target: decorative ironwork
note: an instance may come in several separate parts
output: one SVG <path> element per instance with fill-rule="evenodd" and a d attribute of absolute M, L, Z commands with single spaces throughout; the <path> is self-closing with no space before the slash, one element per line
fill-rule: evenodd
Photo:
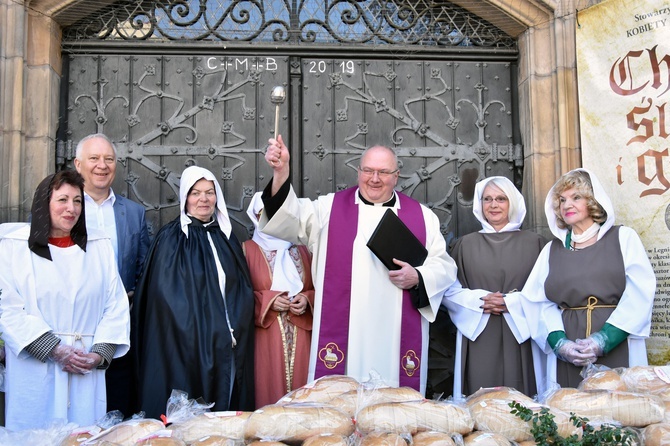
<path fill-rule="evenodd" d="M 516 49 L 516 41 L 486 21 L 449 2 L 436 2 L 428 0 L 246 0 L 186 0 L 158 1 L 127 0 L 117 2 L 65 29 L 63 37 L 66 42 L 86 40 L 241 42 L 258 42 L 299 44 L 347 44 L 447 46 L 469 46 Z"/>
<path fill-rule="evenodd" d="M 385 72 L 365 72 L 362 79 L 363 87 L 348 82 L 339 74 L 329 75 L 330 87 L 349 90 L 343 99 L 344 108 L 335 110 L 338 119 L 348 116 L 348 109 L 354 104 L 367 104 L 378 114 L 386 114 L 392 116 L 396 125 L 392 131 L 392 139 L 400 162 L 418 156 L 433 160 L 412 172 L 403 168 L 397 187 L 411 197 L 420 185 L 431 180 L 436 172 L 453 163 L 460 165 L 467 163 L 477 166 L 479 180 L 485 178 L 488 164 L 500 161 L 513 162 L 518 166 L 523 164 L 521 145 L 489 143 L 484 131 L 488 124 L 487 118 L 489 107 L 498 106 L 501 113 L 509 114 L 503 101 L 497 100 L 485 101 L 483 93 L 487 87 L 480 82 L 475 84 L 476 100 L 462 99 L 456 101 L 453 112 L 450 107 L 448 97 L 452 89 L 438 68 L 430 71 L 431 78 L 439 83 L 440 88 L 431 93 L 408 98 L 396 108 L 391 107 L 381 88 L 371 88 L 372 78 L 382 78 L 391 83 L 398 76 L 390 69 Z M 412 107 L 419 103 L 427 103 L 432 101 L 439 103 L 449 117 L 445 127 L 455 129 L 461 121 L 458 117 L 464 104 L 477 116 L 474 125 L 477 130 L 477 140 L 470 144 L 450 141 L 444 137 L 443 129 L 431 130 L 428 124 L 417 118 L 413 110 L 423 110 L 423 107 Z M 329 156 L 354 154 L 343 163 L 354 171 L 362 153 L 368 146 L 357 142 L 369 132 L 366 122 L 349 127 L 355 130 L 344 139 L 346 147 L 327 150 L 320 144 L 313 148 L 304 150 L 305 155 L 313 155 L 322 162 Z M 461 183 L 459 175 L 453 175 L 441 192 L 441 199 L 426 204 L 433 210 L 445 216 L 441 219 L 446 228 L 451 220 L 454 197 L 462 206 L 471 206 L 473 202 L 454 192 Z M 411 147 L 403 144 L 402 133 L 411 132 L 435 144 L 431 146 Z"/>

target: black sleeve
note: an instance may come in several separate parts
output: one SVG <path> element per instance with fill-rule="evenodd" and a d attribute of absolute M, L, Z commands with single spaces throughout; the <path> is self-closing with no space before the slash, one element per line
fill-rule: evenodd
<path fill-rule="evenodd" d="M 288 196 L 290 189 L 290 182 L 287 180 L 281 187 L 277 193 L 273 197 L 271 194 L 272 180 L 265 188 L 261 196 L 264 206 L 264 211 L 266 214 L 268 219 L 271 219 L 285 201 Z"/>
<path fill-rule="evenodd" d="M 419 278 L 419 283 L 414 287 L 409 290 L 413 306 L 417 309 L 420 309 L 430 305 L 430 301 L 425 288 L 425 285 L 420 272 L 417 269 L 417 273 Z"/>

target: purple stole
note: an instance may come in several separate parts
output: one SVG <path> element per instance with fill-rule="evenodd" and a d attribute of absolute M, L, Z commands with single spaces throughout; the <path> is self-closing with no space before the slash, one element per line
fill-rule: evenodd
<path fill-rule="evenodd" d="M 318 342 L 318 357 L 316 361 L 315 379 L 327 375 L 345 375 L 348 345 L 352 270 L 353 243 L 356 236 L 358 219 L 358 207 L 355 203 L 355 195 L 358 188 L 354 187 L 335 194 L 329 222 L 327 253 L 323 290 L 321 325 Z M 400 356 L 399 385 L 420 390 L 420 367 L 425 365 L 422 355 L 422 335 L 421 316 L 418 310 L 412 305 L 409 291 L 403 289 L 400 351 L 395 353 Z M 420 203 L 401 193 L 397 193 L 400 205 L 398 216 L 424 245 L 426 241 L 425 225 Z"/>

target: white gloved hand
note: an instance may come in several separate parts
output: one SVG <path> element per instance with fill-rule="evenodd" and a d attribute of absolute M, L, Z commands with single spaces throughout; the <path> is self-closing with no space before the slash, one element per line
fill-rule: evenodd
<path fill-rule="evenodd" d="M 563 361 L 572 363 L 574 365 L 579 367 L 587 365 L 596 361 L 597 357 L 595 353 L 588 351 L 583 351 L 583 347 L 573 341 L 563 338 L 555 346 L 554 351 L 557 357 Z"/>

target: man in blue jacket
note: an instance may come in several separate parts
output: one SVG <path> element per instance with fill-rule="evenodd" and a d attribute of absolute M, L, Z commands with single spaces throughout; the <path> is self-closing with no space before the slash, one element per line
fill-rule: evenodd
<path fill-rule="evenodd" d="M 111 186 L 115 178 L 116 166 L 116 147 L 106 135 L 97 133 L 84 137 L 78 144 L 76 149 L 75 168 L 85 179 L 84 194 L 86 221 L 87 227 L 104 230 L 111 239 L 117 262 L 118 270 L 131 303 L 137 279 L 141 273 L 150 242 L 145 217 L 145 209 L 141 205 L 113 192 Z M 135 388 L 131 355 L 128 354 L 113 361 L 106 373 L 107 395 L 107 411 L 120 410 L 126 418 L 133 415 Z"/>

